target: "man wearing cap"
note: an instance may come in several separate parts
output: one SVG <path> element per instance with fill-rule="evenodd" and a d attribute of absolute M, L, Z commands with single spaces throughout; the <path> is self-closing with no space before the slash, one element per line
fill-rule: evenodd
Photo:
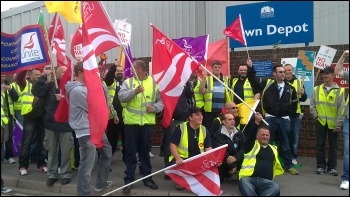
<path fill-rule="evenodd" d="M 341 189 L 348 190 L 349 188 L 349 110 L 348 105 L 349 107 L 349 96 L 348 94 L 346 101 L 345 107 L 343 111 L 343 115 L 345 115 L 343 125 L 343 131 L 344 147 L 343 168 L 343 175 L 341 176 L 342 182 L 340 186 Z M 348 84 L 349 82 L 349 73 L 348 71 L 344 71 L 343 66 L 345 59 L 345 58 L 349 56 L 349 50 L 345 50 L 342 55 L 338 61 L 335 68 L 335 73 L 341 77 L 343 77 Z"/>
<path fill-rule="evenodd" d="M 178 125 L 175 129 L 170 139 L 170 147 L 171 155 L 168 160 L 173 164 L 177 164 L 178 165 L 183 164 L 183 160 L 194 156 L 213 149 L 211 148 L 212 143 L 209 131 L 202 124 L 203 119 L 202 110 L 197 107 L 190 107 L 188 111 L 188 122 L 184 122 Z M 183 190 L 184 188 L 177 185 L 177 190 Z M 186 143 L 187 147 L 183 147 Z"/>
<path fill-rule="evenodd" d="M 345 98 L 344 100 L 345 88 L 340 88 L 337 84 L 333 82 L 334 74 L 334 70 L 331 66 L 324 68 L 321 72 L 323 75 L 323 79 L 324 83 L 318 86 L 314 87 L 312 95 L 310 102 L 310 111 L 316 123 L 315 128 L 317 145 L 316 154 L 316 162 L 317 166 L 316 173 L 321 175 L 326 171 L 326 166 L 329 173 L 334 176 L 338 176 L 338 172 L 336 171 L 337 161 L 338 139 L 341 128 L 343 121 L 342 111 L 345 105 Z M 329 152 L 328 153 L 328 160 L 326 161 L 325 147 L 327 135 L 328 135 Z"/>

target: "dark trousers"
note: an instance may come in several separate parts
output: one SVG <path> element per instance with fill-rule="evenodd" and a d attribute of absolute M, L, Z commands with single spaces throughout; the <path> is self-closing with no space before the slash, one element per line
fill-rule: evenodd
<path fill-rule="evenodd" d="M 4 157 L 7 161 L 8 159 L 13 157 L 13 119 L 11 115 L 9 118 L 8 126 L 9 138 L 7 142 L 5 142 L 5 153 Z"/>
<path fill-rule="evenodd" d="M 121 135 L 122 144 L 123 148 L 122 152 L 123 154 L 123 160 L 125 159 L 124 156 L 125 151 L 124 148 L 125 138 L 124 125 L 121 121 L 117 124 L 114 123 L 114 119 L 109 119 L 107 126 L 107 133 L 106 133 L 108 140 L 112 147 L 112 154 L 114 154 L 117 148 L 117 144 L 119 139 L 119 135 Z"/>
<path fill-rule="evenodd" d="M 279 143 L 280 141 L 279 150 L 279 156 L 282 158 L 285 165 L 286 169 L 292 168 L 294 166 L 292 162 L 292 155 L 289 143 L 289 139 L 288 136 L 290 136 L 290 120 L 282 118 L 272 117 L 265 117 L 265 119 L 269 125 L 268 127 L 270 131 L 270 144 L 275 141 L 278 136 Z"/>
<path fill-rule="evenodd" d="M 74 167 L 77 168 L 79 167 L 80 163 L 80 154 L 79 147 L 79 143 L 78 139 L 77 139 L 74 131 L 72 131 L 72 133 L 74 140 Z"/>
<path fill-rule="evenodd" d="M 31 145 L 34 140 L 33 138 L 36 137 L 38 141 L 37 148 L 37 167 L 39 168 L 44 165 L 46 165 L 45 161 L 46 155 L 46 151 L 43 146 L 43 142 L 44 140 L 45 134 L 43 126 L 43 119 L 42 117 L 39 117 L 35 118 L 24 118 L 23 131 L 23 136 L 21 142 L 21 146 L 19 160 L 19 168 L 23 167 L 28 168 L 29 164 L 30 152 Z"/>
<path fill-rule="evenodd" d="M 134 125 L 125 125 L 125 162 L 126 168 L 124 180 L 125 185 L 134 181 L 135 172 L 138 162 L 136 156 L 137 150 L 139 153 L 139 159 L 142 164 L 141 167 L 144 176 L 151 174 L 152 168 L 149 155 L 150 147 L 150 143 L 154 127 L 153 125 L 146 125 L 142 126 Z"/>
<path fill-rule="evenodd" d="M 316 131 L 317 148 L 316 152 L 316 156 L 317 168 L 322 168 L 326 169 L 328 166 L 328 170 L 335 169 L 337 166 L 337 160 L 338 140 L 338 132 L 333 132 L 333 129 L 328 129 L 328 125 L 323 126 L 318 122 L 320 121 L 316 121 L 315 129 Z M 326 162 L 326 156 L 325 151 L 326 139 L 328 135 L 328 142 L 329 146 L 328 155 L 328 159 Z"/>

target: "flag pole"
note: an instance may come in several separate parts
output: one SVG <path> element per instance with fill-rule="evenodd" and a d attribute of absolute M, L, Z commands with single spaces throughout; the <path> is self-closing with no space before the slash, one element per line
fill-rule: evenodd
<path fill-rule="evenodd" d="M 117 191 L 134 184 L 140 181 L 148 178 L 154 175 L 169 169 L 172 168 L 178 164 L 174 164 L 172 165 L 155 172 L 151 174 L 141 178 L 128 184 L 114 190 L 102 195 L 102 196 L 106 196 L 111 194 Z M 226 144 L 223 145 L 214 149 L 212 149 L 201 154 L 196 155 L 190 158 L 184 160 L 183 163 L 186 163 L 198 158 L 204 156 L 220 149 L 229 146 Z"/>
<path fill-rule="evenodd" d="M 226 37 L 227 41 L 227 46 L 228 56 L 227 54 L 228 60 L 227 59 L 228 62 L 228 74 L 231 75 L 230 70 L 230 52 L 229 41 L 229 37 L 228 36 Z"/>
<path fill-rule="evenodd" d="M 249 54 L 248 50 L 247 45 L 245 45 L 248 57 L 249 58 L 250 57 Z"/>
<path fill-rule="evenodd" d="M 241 98 L 230 88 L 225 84 L 218 78 L 213 74 L 205 67 L 201 64 L 199 65 L 203 68 L 211 75 L 219 82 L 227 89 L 233 93 L 234 95 L 235 96 L 244 104 L 255 114 L 257 113 L 248 105 L 250 104 L 248 104 Z M 263 118 L 262 120 L 266 125 L 267 126 L 269 125 Z"/>
<path fill-rule="evenodd" d="M 124 44 L 120 44 L 124 47 L 121 48 L 124 50 L 125 55 L 127 58 L 129 62 L 134 73 L 134 76 L 137 80 L 139 85 L 141 85 L 141 83 L 138 77 L 132 62 L 127 52 L 126 51 L 124 46 L 122 45 Z M 145 92 L 141 92 L 146 104 L 147 106 L 147 102 L 146 97 L 144 93 Z M 119 40 L 119 37 L 117 34 L 118 38 Z"/>
<path fill-rule="evenodd" d="M 56 89 L 58 89 L 58 86 L 56 74 L 54 67 L 54 65 L 52 59 L 52 50 L 51 45 L 49 41 L 48 34 L 46 26 L 45 21 L 43 21 L 45 27 L 44 28 L 44 32 L 46 40 L 46 43 L 48 47 L 50 52 L 49 53 L 51 65 L 51 69 L 53 73 L 54 81 Z M 54 28 L 53 31 L 53 36 L 54 36 L 56 28 L 58 17 L 57 13 L 56 12 L 56 17 L 55 24 L 53 28 Z"/>

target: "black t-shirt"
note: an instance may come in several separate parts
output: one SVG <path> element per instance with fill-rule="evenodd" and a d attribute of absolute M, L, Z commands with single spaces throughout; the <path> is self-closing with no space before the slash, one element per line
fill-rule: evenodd
<path fill-rule="evenodd" d="M 188 122 L 187 124 L 188 134 L 188 138 L 189 142 L 188 144 L 189 158 L 194 156 L 200 154 L 200 151 L 198 145 L 199 132 L 199 128 L 197 129 L 196 130 L 191 127 L 190 126 Z M 179 124 L 175 129 L 170 139 L 170 143 L 177 145 L 181 143 L 181 130 Z M 206 137 L 204 140 L 204 148 L 206 148 L 211 147 L 212 143 L 212 141 L 208 130 L 206 128 Z"/>
<path fill-rule="evenodd" d="M 259 177 L 271 180 L 273 179 L 273 171 L 274 163 L 275 159 L 274 154 L 270 146 L 268 146 L 265 148 L 261 146 L 259 152 L 256 156 L 256 164 L 254 170 L 254 174 L 253 172 L 252 177 Z"/>
<path fill-rule="evenodd" d="M 242 80 L 238 79 L 234 87 L 233 91 L 243 100 L 244 100 L 244 92 L 243 88 L 245 81 L 246 80 Z M 241 100 L 239 100 L 237 96 L 234 96 L 234 100 L 233 102 L 238 105 L 238 104 L 242 103 Z"/>

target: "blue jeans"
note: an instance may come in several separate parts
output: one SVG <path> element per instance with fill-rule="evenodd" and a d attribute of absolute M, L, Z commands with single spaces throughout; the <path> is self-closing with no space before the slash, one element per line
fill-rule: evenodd
<path fill-rule="evenodd" d="M 274 181 L 258 177 L 244 177 L 239 180 L 238 186 L 240 191 L 243 196 L 279 196 L 280 194 L 280 186 L 275 182 Z"/>
<path fill-rule="evenodd" d="M 271 143 L 276 140 L 276 136 L 278 136 L 278 140 L 280 144 L 279 149 L 278 151 L 280 156 L 283 160 L 286 169 L 288 169 L 294 167 L 293 163 L 292 162 L 292 157 L 288 136 L 290 136 L 290 122 L 288 119 L 272 117 L 266 117 L 265 119 L 269 125 L 270 135 L 270 143 Z"/>
<path fill-rule="evenodd" d="M 345 181 L 349 181 L 349 118 L 346 116 L 345 116 L 343 124 L 343 130 L 344 146 L 344 150 L 343 167 L 343 174 L 341 177 L 342 180 Z"/>
<path fill-rule="evenodd" d="M 292 157 L 294 159 L 298 158 L 297 157 L 298 150 L 298 146 L 299 136 L 301 128 L 301 121 L 299 118 L 299 116 L 295 117 L 290 117 L 290 132 L 289 141 Z"/>
<path fill-rule="evenodd" d="M 91 174 L 94 166 L 96 153 L 96 147 L 92 144 L 90 139 L 90 135 L 86 135 L 88 136 L 83 136 L 78 139 L 80 147 L 80 163 L 78 171 L 77 195 L 80 196 L 87 196 L 91 194 L 90 184 L 91 178 Z M 97 174 L 96 185 L 95 183 L 96 188 L 102 188 L 106 186 L 109 175 L 110 168 L 112 156 L 112 148 L 108 141 L 106 134 L 104 134 L 102 140 L 104 144 L 102 148 L 99 151 L 100 155 Z"/>
<path fill-rule="evenodd" d="M 149 155 L 150 149 L 150 144 L 152 136 L 154 125 L 146 125 L 142 126 L 136 125 L 125 125 L 125 160 L 124 162 L 126 166 L 124 181 L 125 184 L 128 184 L 134 181 L 135 172 L 136 168 L 138 162 L 136 156 L 137 150 L 139 153 L 139 160 L 142 164 L 140 169 L 144 176 L 151 174 L 152 168 Z"/>

